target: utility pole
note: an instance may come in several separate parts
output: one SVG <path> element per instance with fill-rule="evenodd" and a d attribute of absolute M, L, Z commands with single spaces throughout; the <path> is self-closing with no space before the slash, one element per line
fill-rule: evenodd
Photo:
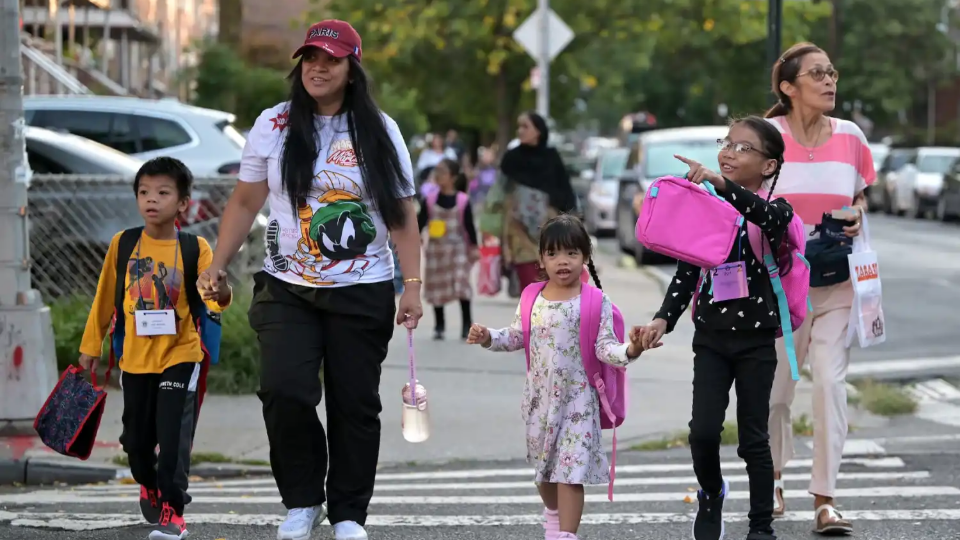
<path fill-rule="evenodd" d="M 22 91 L 23 81 L 20 49 L 19 0 L 0 0 L 0 432 L 16 421 L 15 425 L 34 419 L 57 380 L 56 360 L 50 310 L 44 306 L 38 291 L 31 289 L 27 205 L 27 190 L 31 174 L 26 158 Z"/>
<path fill-rule="evenodd" d="M 550 30 L 549 20 L 550 12 L 549 0 L 538 0 L 538 8 L 540 16 L 539 24 L 540 28 L 539 38 L 540 36 L 539 53 L 537 59 L 539 78 L 539 84 L 537 90 L 537 112 L 547 121 L 550 116 L 550 66 L 551 60 L 549 56 Z"/>
<path fill-rule="evenodd" d="M 783 18 L 782 7 L 783 0 L 768 0 L 767 44 L 768 51 L 767 66 L 771 71 L 767 73 L 767 85 L 772 78 L 772 70 L 774 65 L 778 60 L 780 56 L 782 47 L 782 28 Z M 771 100 L 776 102 L 776 96 L 771 94 Z"/>

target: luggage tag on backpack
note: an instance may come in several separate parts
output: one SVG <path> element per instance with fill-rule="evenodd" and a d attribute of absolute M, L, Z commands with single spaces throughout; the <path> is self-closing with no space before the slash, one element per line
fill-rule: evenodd
<path fill-rule="evenodd" d="M 744 298 L 748 296 L 748 285 L 746 271 L 746 265 L 744 261 L 727 263 L 714 268 L 710 271 L 711 273 L 713 295 L 714 301 L 724 301 Z"/>
<path fill-rule="evenodd" d="M 174 309 L 166 309 L 164 310 L 137 310 L 134 312 L 135 318 L 136 334 L 143 337 L 163 335 L 174 335 L 178 334 L 175 313 Z"/>
<path fill-rule="evenodd" d="M 440 238 L 444 236 L 446 232 L 446 221 L 438 219 L 434 219 L 429 221 L 428 227 L 428 231 L 430 238 Z"/>

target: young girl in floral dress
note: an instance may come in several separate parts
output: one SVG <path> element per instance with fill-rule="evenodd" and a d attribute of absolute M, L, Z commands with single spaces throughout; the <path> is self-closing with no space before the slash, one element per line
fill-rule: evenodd
<path fill-rule="evenodd" d="M 600 403 L 596 391 L 588 382 L 580 350 L 580 314 L 581 272 L 585 262 L 598 288 L 600 284 L 591 256 L 592 245 L 584 226 L 575 216 L 561 215 L 545 224 L 539 238 L 540 265 L 548 277 L 548 282 L 535 302 L 530 317 L 529 367 L 523 398 L 522 413 L 526 422 L 527 460 L 535 465 L 535 481 L 544 504 L 545 540 L 576 539 L 584 504 L 584 485 L 606 484 L 610 481 L 608 461 L 601 443 Z M 629 344 L 620 343 L 615 334 L 613 323 L 613 305 L 604 293 L 600 321 L 600 330 L 596 343 L 596 356 L 603 363 L 626 367 L 642 353 L 642 327 L 635 327 L 630 333 Z M 494 331 L 475 323 L 470 330 L 467 343 L 479 344 L 493 351 L 504 352 L 516 351 L 524 348 L 521 310 L 519 306 L 511 327 Z"/>

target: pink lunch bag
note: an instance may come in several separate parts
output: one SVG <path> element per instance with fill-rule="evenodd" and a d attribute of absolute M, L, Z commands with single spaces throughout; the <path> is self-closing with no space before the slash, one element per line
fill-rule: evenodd
<path fill-rule="evenodd" d="M 645 247 L 654 251 L 703 268 L 712 268 L 724 263 L 728 257 L 744 220 L 740 213 L 720 196 L 713 194 L 683 178 L 665 176 L 654 181 L 645 194 L 641 214 L 637 222 L 635 231 L 638 241 Z"/>

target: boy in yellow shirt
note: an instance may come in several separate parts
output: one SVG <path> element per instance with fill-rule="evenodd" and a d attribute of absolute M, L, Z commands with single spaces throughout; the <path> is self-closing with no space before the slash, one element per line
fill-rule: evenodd
<path fill-rule="evenodd" d="M 124 405 L 120 442 L 128 457 L 132 476 L 140 485 L 140 510 L 147 521 L 158 526 L 149 536 L 150 540 L 182 540 L 187 534 L 183 508 L 191 499 L 186 493 L 192 443 L 205 385 L 206 371 L 209 361 L 202 345 L 196 311 L 204 306 L 216 318 L 230 303 L 233 294 L 222 273 L 217 297 L 203 302 L 196 288 L 197 276 L 209 267 L 213 253 L 206 239 L 179 231 L 177 217 L 188 209 L 193 175 L 182 162 L 166 156 L 147 161 L 137 173 L 133 187 L 144 226 L 119 233 L 112 239 L 103 266 L 96 294 L 81 343 L 79 365 L 93 371 L 102 353 L 102 344 L 116 315 L 116 333 L 122 336 L 122 351 L 117 351 Z M 189 268 L 189 259 L 196 260 L 196 268 Z"/>

